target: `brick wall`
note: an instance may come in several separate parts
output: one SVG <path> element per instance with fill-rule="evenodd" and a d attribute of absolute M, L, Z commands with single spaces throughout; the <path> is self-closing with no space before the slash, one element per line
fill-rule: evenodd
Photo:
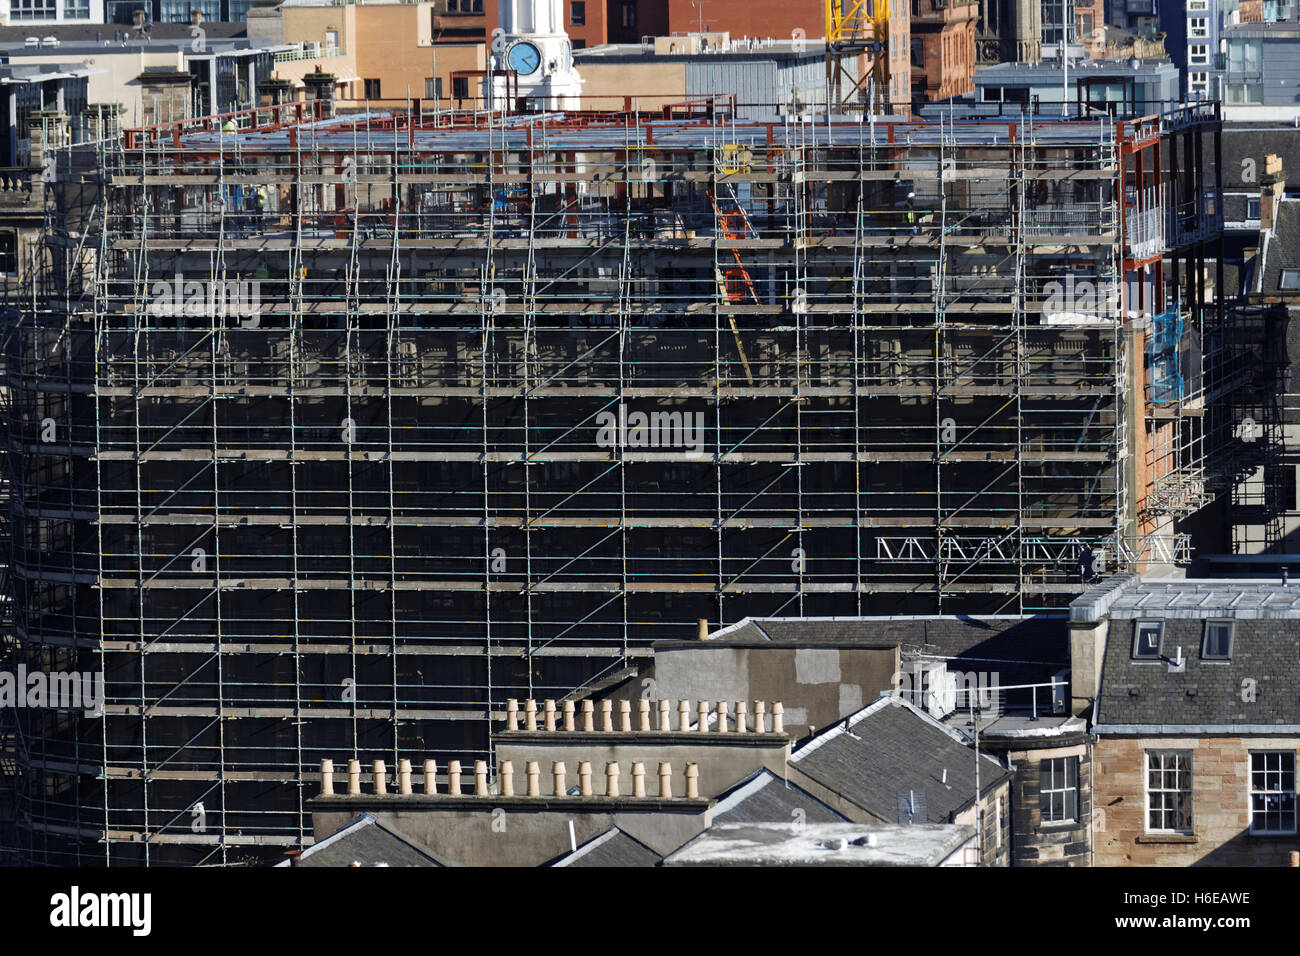
<path fill-rule="evenodd" d="M 1300 838 L 1250 835 L 1249 751 L 1299 748 L 1300 737 L 1171 737 L 1130 738 L 1102 737 L 1094 747 L 1096 819 L 1094 823 L 1095 865 L 1232 865 L 1287 866 L 1290 852 L 1300 849 Z M 1193 836 L 1147 835 L 1146 831 L 1145 752 L 1150 749 L 1192 751 Z"/>

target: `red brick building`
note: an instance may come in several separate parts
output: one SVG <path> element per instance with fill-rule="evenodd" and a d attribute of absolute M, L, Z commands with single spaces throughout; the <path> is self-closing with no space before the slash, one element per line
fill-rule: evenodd
<path fill-rule="evenodd" d="M 914 104 L 971 94 L 974 90 L 975 50 L 975 32 L 979 9 L 973 0 L 911 0 L 911 38 L 912 92 Z"/>

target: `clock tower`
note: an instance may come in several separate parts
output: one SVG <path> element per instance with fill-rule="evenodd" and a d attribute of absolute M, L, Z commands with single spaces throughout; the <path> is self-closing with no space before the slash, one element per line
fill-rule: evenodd
<path fill-rule="evenodd" d="M 494 99 L 508 96 L 526 98 L 536 107 L 546 109 L 576 109 L 579 105 L 582 80 L 574 68 L 571 44 L 563 23 L 564 0 L 501 0 L 499 7 L 499 28 L 494 32 L 490 52 L 494 74 Z M 515 73 L 507 86 L 506 71 Z"/>

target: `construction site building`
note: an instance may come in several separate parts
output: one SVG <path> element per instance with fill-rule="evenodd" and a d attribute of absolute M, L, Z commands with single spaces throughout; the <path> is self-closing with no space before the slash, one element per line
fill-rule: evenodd
<path fill-rule="evenodd" d="M 28 285 L 5 309 L 4 434 L 9 486 L 11 665 L 104 674 L 103 713 L 10 709 L 23 859 L 48 864 L 241 863 L 308 843 L 321 758 L 460 757 L 486 748 L 508 698 L 574 698 L 630 677 L 652 642 L 752 616 L 1034 613 L 1063 607 L 1100 573 L 1181 563 L 1190 545 L 1180 522 L 1213 495 L 1205 423 L 1222 323 L 1211 264 L 1220 233 L 1217 168 L 1192 160 L 1218 138 L 1217 104 L 1174 105 L 1141 117 L 911 122 L 860 115 L 740 121 L 731 101 L 714 97 L 647 114 L 392 113 L 333 116 L 321 100 L 133 130 L 54 150 L 42 183 L 45 241 L 27 261 Z"/>

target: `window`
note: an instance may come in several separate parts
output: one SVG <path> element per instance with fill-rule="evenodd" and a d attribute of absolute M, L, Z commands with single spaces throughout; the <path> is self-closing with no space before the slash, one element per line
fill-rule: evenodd
<path fill-rule="evenodd" d="M 1208 17 L 1188 17 L 1188 36 L 1191 38 L 1208 38 L 1209 34 Z"/>
<path fill-rule="evenodd" d="M 1251 752 L 1251 833 L 1295 834 L 1296 825 L 1295 753 L 1290 751 Z"/>
<path fill-rule="evenodd" d="M 376 78 L 374 79 L 367 79 L 363 80 L 364 88 L 363 96 L 367 99 L 377 99 L 381 98 L 381 80 Z"/>
<path fill-rule="evenodd" d="M 1246 208 L 1246 220 L 1260 220 L 1261 200 L 1260 196 L 1247 197 Z"/>
<path fill-rule="evenodd" d="M 570 23 L 573 25 L 585 25 L 585 0 L 571 0 L 571 14 Z"/>
<path fill-rule="evenodd" d="M 1260 71 L 1262 44 L 1260 40 L 1239 40 L 1235 39 L 1228 42 L 1228 66 L 1229 72 L 1242 73 L 1256 73 Z"/>
<path fill-rule="evenodd" d="M 575 50 L 586 49 L 586 39 L 576 39 L 572 41 L 571 47 Z"/>
<path fill-rule="evenodd" d="M 1262 84 L 1228 83 L 1226 87 L 1226 102 L 1230 105 L 1262 105 Z"/>
<path fill-rule="evenodd" d="M 1078 757 L 1062 757 L 1042 760 L 1039 767 L 1040 775 L 1039 787 L 1040 797 L 1040 809 L 1043 822 L 1072 822 L 1078 820 L 1078 787 L 1077 783 Z"/>
<path fill-rule="evenodd" d="M 1147 831 L 1192 834 L 1192 795 L 1191 784 L 1192 760 L 1190 751 L 1147 751 Z"/>
<path fill-rule="evenodd" d="M 1132 658 L 1136 660 L 1146 659 L 1151 660 L 1156 660 L 1160 658 L 1160 650 L 1163 627 L 1163 621 L 1136 621 L 1134 627 L 1134 637 L 1132 653 Z"/>
<path fill-rule="evenodd" d="M 621 6 L 621 19 L 623 28 L 634 29 L 637 25 L 636 5 L 635 2 L 624 2 Z"/>
<path fill-rule="evenodd" d="M 1205 625 L 1201 653 L 1202 660 L 1230 660 L 1233 634 L 1233 621 L 1207 621 Z"/>
<path fill-rule="evenodd" d="M 2 231 L 0 235 L 0 273 L 7 274 L 14 274 L 18 272 L 18 259 L 16 237 L 15 231 Z"/>
<path fill-rule="evenodd" d="M 90 9 L 89 0 L 65 0 L 64 5 L 64 18 L 71 20 L 90 20 Z"/>
<path fill-rule="evenodd" d="M 1209 65 L 1209 44 L 1192 44 L 1188 46 L 1189 58 L 1189 64 L 1194 65 Z"/>
<path fill-rule="evenodd" d="M 911 39 L 910 50 L 910 63 L 915 68 L 924 68 L 924 44 L 923 39 L 917 38 Z"/>
<path fill-rule="evenodd" d="M 442 77 L 431 78 L 425 78 L 425 98 L 430 99 L 441 100 L 442 96 Z"/>
<path fill-rule="evenodd" d="M 1283 269 L 1280 278 L 1280 289 L 1285 290 L 1300 290 L 1300 270 L 1294 269 Z"/>
<path fill-rule="evenodd" d="M 14 0 L 11 7 L 11 20 L 53 20 L 57 18 L 57 5 L 56 0 Z"/>
<path fill-rule="evenodd" d="M 468 77 L 452 77 L 452 95 L 454 99 L 466 99 L 469 95 L 469 84 Z"/>

